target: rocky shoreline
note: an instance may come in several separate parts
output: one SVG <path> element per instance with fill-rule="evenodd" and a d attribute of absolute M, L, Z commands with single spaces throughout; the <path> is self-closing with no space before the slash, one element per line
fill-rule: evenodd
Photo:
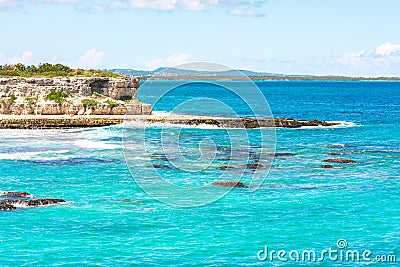
<path fill-rule="evenodd" d="M 321 127 L 340 125 L 340 123 L 334 122 L 329 122 L 314 120 L 302 120 L 279 118 L 264 118 L 260 119 L 238 118 L 204 117 L 206 116 L 170 115 L 166 116 L 150 115 L 79 115 L 75 116 L 61 115 L 60 116 L 54 115 L 50 116 L 38 115 L 28 115 L 24 116 L 12 115 L 0 115 L 0 129 L 50 129 L 79 128 L 100 127 L 133 122 L 152 124 L 163 124 L 167 123 L 177 125 L 199 126 L 204 125 L 211 125 L 220 128 L 255 128 L 266 127 L 289 128 L 312 127 L 320 126 Z"/>

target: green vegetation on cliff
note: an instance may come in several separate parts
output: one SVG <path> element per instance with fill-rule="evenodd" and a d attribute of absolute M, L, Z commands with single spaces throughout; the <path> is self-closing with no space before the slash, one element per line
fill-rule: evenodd
<path fill-rule="evenodd" d="M 60 64 L 52 64 L 48 63 L 40 64 L 37 66 L 32 65 L 26 66 L 20 63 L 12 65 L 0 65 L 0 77 L 45 77 L 49 78 L 56 77 L 115 77 L 125 77 L 124 75 L 98 70 L 93 70 L 73 69 L 67 66 Z"/>
<path fill-rule="evenodd" d="M 93 110 L 96 109 L 99 103 L 97 101 L 90 99 L 85 99 L 81 100 L 81 102 L 85 109 L 89 108 Z"/>
<path fill-rule="evenodd" d="M 61 105 L 66 101 L 66 98 L 70 97 L 70 95 L 64 92 L 63 92 L 56 90 L 51 90 L 51 92 L 47 95 L 45 96 L 45 100 L 48 101 L 53 101 L 58 104 Z"/>

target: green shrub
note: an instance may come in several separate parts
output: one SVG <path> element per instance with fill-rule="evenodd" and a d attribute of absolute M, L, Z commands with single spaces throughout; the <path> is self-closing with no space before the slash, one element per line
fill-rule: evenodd
<path fill-rule="evenodd" d="M 37 99 L 26 97 L 25 100 L 29 105 L 35 105 L 37 101 Z"/>
<path fill-rule="evenodd" d="M 98 106 L 98 102 L 94 100 L 90 99 L 85 99 L 81 100 L 81 102 L 83 105 L 85 109 L 89 108 L 93 110 L 94 109 Z"/>
<path fill-rule="evenodd" d="M 51 92 L 47 95 L 46 95 L 44 99 L 47 101 L 53 101 L 58 104 L 60 105 L 64 103 L 66 100 L 66 98 L 70 97 L 70 95 L 64 92 L 56 90 L 51 90 Z"/>
<path fill-rule="evenodd" d="M 15 102 L 17 99 L 17 97 L 13 94 L 12 94 L 9 99 L 8 102 L 11 104 L 15 103 Z"/>
<path fill-rule="evenodd" d="M 117 102 L 109 100 L 105 101 L 105 103 L 109 105 L 110 105 L 111 109 L 115 107 L 119 106 L 119 104 Z"/>

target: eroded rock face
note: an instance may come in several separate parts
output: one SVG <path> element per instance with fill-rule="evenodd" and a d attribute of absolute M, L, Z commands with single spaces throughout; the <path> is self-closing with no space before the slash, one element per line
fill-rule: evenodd
<path fill-rule="evenodd" d="M 20 97 L 31 97 L 33 98 L 40 95 L 47 95 L 52 90 L 58 90 L 72 95 L 76 95 L 90 97 L 94 92 L 118 100 L 124 97 L 136 98 L 137 94 L 137 90 L 140 86 L 137 79 L 131 78 L 119 78 L 97 77 L 69 77 L 67 78 L 0 78 L 0 98 L 7 98 L 13 95 Z"/>
<path fill-rule="evenodd" d="M 131 115 L 149 115 L 152 111 L 151 105 L 142 103 L 137 100 L 137 90 L 140 86 L 137 79 L 130 78 L 84 77 L 72 77 L 68 78 L 0 78 L 0 114 L 28 115 L 32 114 L 43 115 L 125 115 L 129 110 L 129 106 L 133 103 L 131 110 Z M 69 95 L 64 102 L 57 103 L 52 101 L 46 100 L 47 95 L 53 90 L 63 92 Z M 82 102 L 85 98 L 95 102 L 96 106 L 84 107 Z"/>
<path fill-rule="evenodd" d="M 249 188 L 249 186 L 244 184 L 240 182 L 228 181 L 216 181 L 212 183 L 212 185 L 217 186 L 224 187 L 241 188 Z"/>
<path fill-rule="evenodd" d="M 37 207 L 58 204 L 64 204 L 67 202 L 62 199 L 49 198 L 43 199 L 33 199 L 32 195 L 26 192 L 0 192 L 0 197 L 7 197 L 4 199 L 0 199 L 0 211 L 9 210 L 15 210 L 21 208 Z"/>

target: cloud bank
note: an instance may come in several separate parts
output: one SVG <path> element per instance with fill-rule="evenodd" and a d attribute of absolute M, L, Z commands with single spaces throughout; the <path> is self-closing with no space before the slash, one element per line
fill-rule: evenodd
<path fill-rule="evenodd" d="M 100 12 L 118 9 L 142 9 L 162 11 L 172 11 L 176 10 L 195 11 L 204 11 L 214 9 L 220 9 L 224 10 L 229 14 L 236 16 L 253 17 L 259 17 L 264 15 L 259 10 L 266 1 L 236 0 L 111 0 L 105 1 L 83 0 L 0 0 L 0 8 L 24 6 L 39 4 L 75 5 L 79 11 Z"/>
<path fill-rule="evenodd" d="M 392 75 L 400 75 L 400 69 L 396 68 L 400 66 L 400 44 L 394 44 L 390 42 L 387 42 L 380 45 L 375 48 L 354 53 L 347 53 L 343 55 L 336 59 L 334 63 L 347 67 L 354 69 L 358 69 L 361 71 L 372 70 L 376 69 L 381 71 L 390 70 L 398 70 L 389 74 Z"/>

